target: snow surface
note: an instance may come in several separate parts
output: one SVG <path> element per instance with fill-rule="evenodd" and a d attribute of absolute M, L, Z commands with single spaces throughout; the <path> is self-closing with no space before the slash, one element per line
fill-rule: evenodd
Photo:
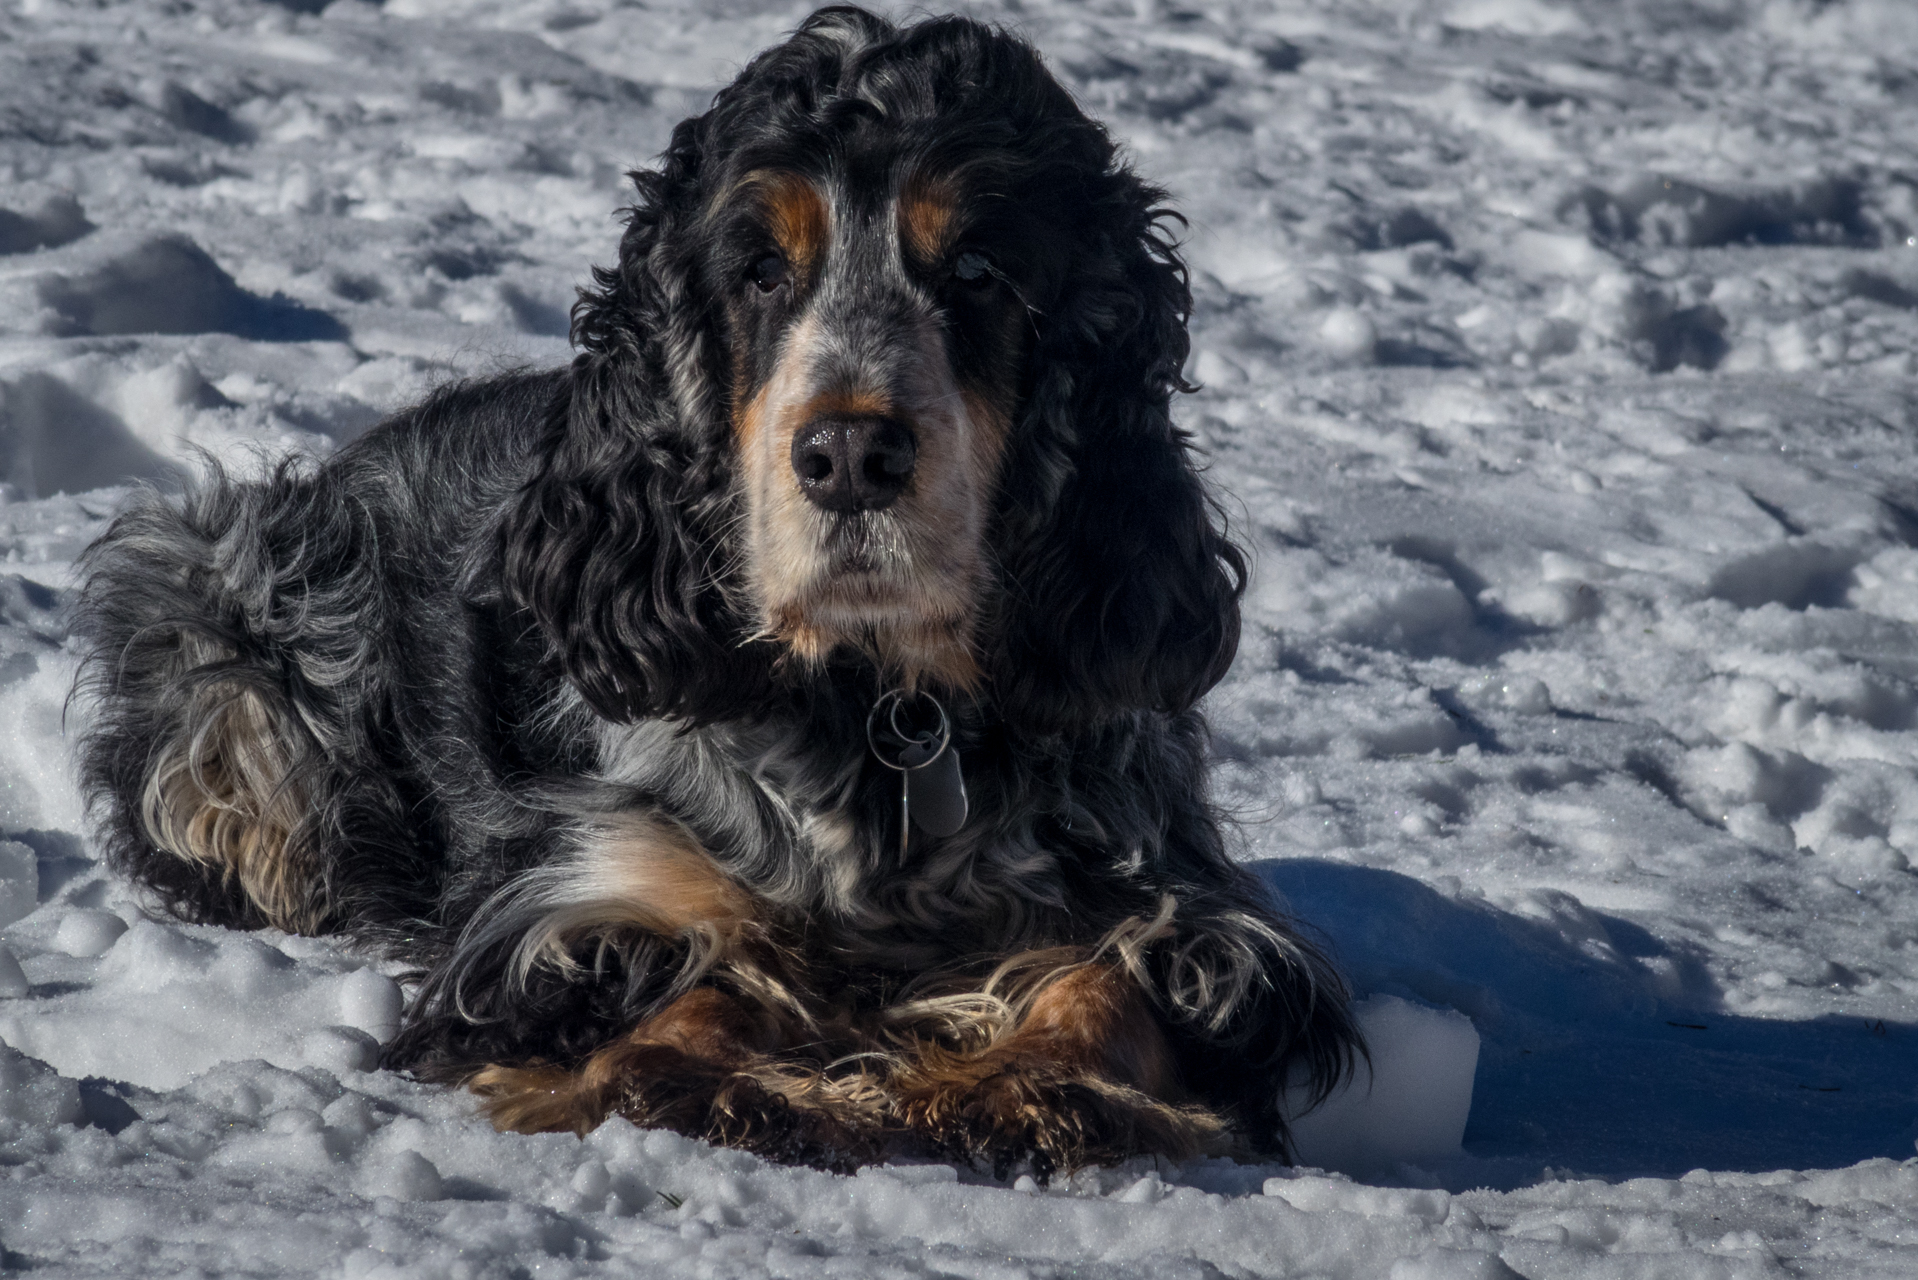
<path fill-rule="evenodd" d="M 165 924 L 95 863 L 62 737 L 73 659 L 59 623 L 72 563 L 131 479 L 165 480 L 198 447 L 229 458 L 336 445 L 440 379 L 563 358 L 570 289 L 613 250 L 623 179 L 747 57 L 799 21 L 804 5 L 583 0 L 303 0 L 3 0 L 0 13 L 0 962 L 0 1265 L 63 1275 L 1297 1277 L 1869 1276 L 1918 1274 L 1918 544 L 1918 169 L 1918 7 L 1905 0 L 1024 1 L 973 10 L 1026 31 L 1192 219 L 1197 395 L 1181 402 L 1259 560 L 1240 662 L 1213 697 L 1219 798 L 1238 816 L 1242 856 L 1334 943 L 1384 1052 L 1372 1095 L 1304 1124 L 1320 1160 L 1355 1172 L 1142 1161 L 1043 1190 L 930 1164 L 832 1178 L 612 1122 L 587 1139 L 494 1135 L 464 1096 L 368 1070 L 400 1007 L 392 978 L 329 942 Z"/>

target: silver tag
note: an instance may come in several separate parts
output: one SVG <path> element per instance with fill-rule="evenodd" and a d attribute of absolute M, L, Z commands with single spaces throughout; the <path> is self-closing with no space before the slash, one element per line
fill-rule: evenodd
<path fill-rule="evenodd" d="M 945 837 L 958 833 L 968 818 L 969 803 L 957 750 L 948 747 L 923 765 L 909 767 L 905 777 L 911 822 L 929 837 Z"/>
<path fill-rule="evenodd" d="M 970 812 L 958 751 L 951 747 L 951 723 L 942 705 L 929 694 L 893 691 L 881 696 L 869 716 L 867 726 L 869 747 L 882 764 L 901 773 L 900 855 L 903 861 L 908 852 L 910 831 L 914 826 L 930 837 L 950 836 L 962 828 Z M 927 709 L 934 715 L 933 724 L 925 724 Z"/>

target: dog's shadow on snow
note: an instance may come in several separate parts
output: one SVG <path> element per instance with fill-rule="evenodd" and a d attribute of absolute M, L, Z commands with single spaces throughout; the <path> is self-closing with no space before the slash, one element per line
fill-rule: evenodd
<path fill-rule="evenodd" d="M 1695 1168 L 1748 1171 L 1841 1167 L 1873 1156 L 1911 1157 L 1918 1124 L 1911 1086 L 1918 1025 L 1833 1016 L 1810 1021 L 1779 1021 L 1729 1015 L 1702 964 L 1625 920 L 1584 908 L 1567 895 L 1539 892 L 1522 904 L 1526 914 L 1443 895 L 1415 878 L 1312 858 L 1256 862 L 1251 868 L 1285 898 L 1295 916 L 1325 936 L 1358 994 L 1389 993 L 1456 1008 L 1471 1016 L 1482 1037 L 1466 1150 L 1495 1181 L 1530 1182 L 1545 1168 L 1611 1178 L 1679 1175 Z"/>

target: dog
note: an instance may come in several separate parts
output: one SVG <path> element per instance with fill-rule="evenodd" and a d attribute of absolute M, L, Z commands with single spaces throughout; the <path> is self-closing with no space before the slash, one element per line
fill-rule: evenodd
<path fill-rule="evenodd" d="M 616 260 L 579 293 L 571 367 L 450 385 L 321 461 L 289 460 L 248 481 L 210 467 L 182 496 L 139 495 L 86 555 L 75 629 L 84 639 L 82 774 L 110 860 L 185 920 L 342 937 L 415 966 L 416 991 L 386 1064 L 473 1089 L 502 1130 L 588 1132 L 610 1115 L 832 1170 L 912 1151 L 1039 1177 L 1147 1152 L 1287 1154 L 1287 1107 L 1326 1096 L 1364 1053 L 1341 980 L 1325 954 L 1228 855 L 1207 789 L 1207 731 L 1195 706 L 1234 659 L 1247 565 L 1168 410 L 1187 352 L 1188 276 L 1166 228 L 1179 221 L 1019 38 L 959 17 L 896 25 L 853 7 L 822 8 L 674 131 L 659 168 L 641 173 Z"/>

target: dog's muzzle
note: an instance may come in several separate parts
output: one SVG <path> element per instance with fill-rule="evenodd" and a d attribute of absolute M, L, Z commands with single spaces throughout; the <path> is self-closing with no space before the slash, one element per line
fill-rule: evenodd
<path fill-rule="evenodd" d="M 917 461 L 917 444 L 911 429 L 902 423 L 886 417 L 817 418 L 794 434 L 791 453 L 792 465 L 803 495 L 815 505 L 834 514 L 883 510 L 901 494 L 912 476 Z"/>

